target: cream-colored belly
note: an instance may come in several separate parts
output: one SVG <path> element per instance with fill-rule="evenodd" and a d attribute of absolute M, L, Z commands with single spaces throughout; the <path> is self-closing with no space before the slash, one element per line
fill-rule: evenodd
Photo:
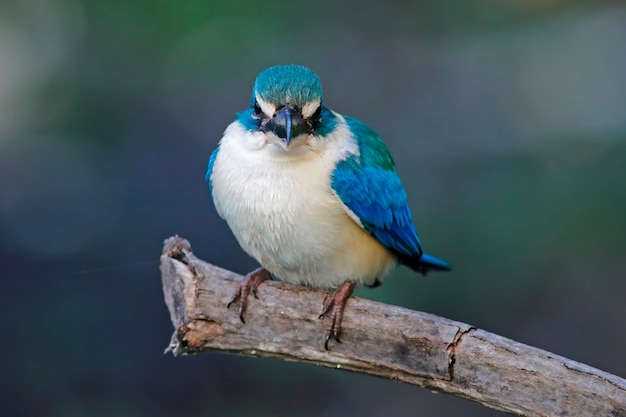
<path fill-rule="evenodd" d="M 332 288 L 348 280 L 369 285 L 382 278 L 395 264 L 396 258 L 350 217 L 346 208 L 330 187 L 330 174 L 336 163 L 328 152 L 312 152 L 305 157 L 297 159 L 288 158 L 267 160 L 263 152 L 250 153 L 241 151 L 237 146 L 231 146 L 223 141 L 214 165 L 212 177 L 213 197 L 218 212 L 227 222 L 243 249 L 276 277 L 286 282 L 320 288 Z"/>

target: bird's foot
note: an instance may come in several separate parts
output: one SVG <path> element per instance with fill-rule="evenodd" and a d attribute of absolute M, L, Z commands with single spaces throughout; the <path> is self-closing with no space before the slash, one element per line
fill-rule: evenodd
<path fill-rule="evenodd" d="M 336 342 L 341 343 L 339 337 L 343 315 L 347 301 L 351 295 L 356 285 L 354 282 L 347 281 L 338 286 L 329 302 L 324 307 L 323 311 L 319 317 L 321 318 L 327 315 L 330 315 L 330 324 L 325 333 L 325 341 L 324 346 L 326 350 L 329 350 L 328 345 L 330 338 L 334 338 Z"/>
<path fill-rule="evenodd" d="M 244 314 L 247 306 L 247 302 L 249 294 L 252 293 L 256 299 L 257 297 L 256 291 L 258 286 L 263 282 L 272 278 L 270 274 L 265 268 L 259 268 L 246 275 L 243 281 L 227 304 L 227 309 L 235 302 L 239 299 L 239 306 L 238 311 L 241 322 L 245 323 Z"/>

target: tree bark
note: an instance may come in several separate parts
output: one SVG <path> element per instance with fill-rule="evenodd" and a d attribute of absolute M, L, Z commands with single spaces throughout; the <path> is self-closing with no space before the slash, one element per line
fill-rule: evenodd
<path fill-rule="evenodd" d="M 174 355 L 193 354 L 208 351 L 222 351 L 251 356 L 265 356 L 360 372 L 397 380 L 465 398 L 495 409 L 524 416 L 601 416 L 626 417 L 626 380 L 546 351 L 522 344 L 463 323 L 424 313 L 357 298 L 348 300 L 342 326 L 341 343 L 331 343 L 329 352 L 324 349 L 324 334 L 327 320 L 318 318 L 328 292 L 269 281 L 258 287 L 258 299 L 251 295 L 245 316 L 246 324 L 240 321 L 235 306 L 228 310 L 225 306 L 243 278 L 239 275 L 209 264 L 194 256 L 188 241 L 176 236 L 165 241 L 161 263 L 163 290 L 175 330 L 168 348 Z"/>

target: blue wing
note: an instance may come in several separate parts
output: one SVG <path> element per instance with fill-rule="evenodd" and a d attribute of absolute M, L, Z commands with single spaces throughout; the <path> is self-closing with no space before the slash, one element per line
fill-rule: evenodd
<path fill-rule="evenodd" d="M 208 184 L 212 196 L 212 188 L 211 177 L 213 169 L 214 164 L 219 150 L 219 145 L 212 153 L 209 160 L 206 174 L 205 175 L 205 180 Z"/>
<path fill-rule="evenodd" d="M 398 257 L 401 262 L 411 266 L 419 264 L 422 253 L 421 245 L 414 227 L 405 192 L 388 149 L 377 134 L 370 128 L 356 119 L 344 117 L 359 145 L 361 155 L 354 155 L 338 163 L 332 175 L 332 188 L 344 203 L 359 219 L 364 229 Z"/>

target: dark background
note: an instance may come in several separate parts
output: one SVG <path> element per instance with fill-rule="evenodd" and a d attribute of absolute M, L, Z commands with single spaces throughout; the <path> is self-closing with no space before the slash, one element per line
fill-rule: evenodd
<path fill-rule="evenodd" d="M 163 239 L 176 233 L 190 240 L 197 256 L 243 274 L 255 267 L 214 211 L 203 177 L 208 158 L 235 112 L 246 108 L 257 72 L 273 64 L 297 63 L 309 66 L 322 78 L 327 106 L 365 121 L 381 134 L 391 148 L 408 193 L 416 225 L 426 250 L 454 263 L 454 272 L 421 277 L 402 267 L 378 290 L 359 290 L 360 295 L 462 321 L 626 377 L 626 280 L 626 52 L 626 9 L 620 1 L 496 1 L 264 2 L 168 1 L 5 0 L 0 6 L 0 335 L 0 414 L 4 416 L 327 416 L 501 416 L 471 402 L 391 381 L 304 365 L 216 354 L 182 358 L 162 355 L 173 331 L 161 292 L 158 260 Z"/>

